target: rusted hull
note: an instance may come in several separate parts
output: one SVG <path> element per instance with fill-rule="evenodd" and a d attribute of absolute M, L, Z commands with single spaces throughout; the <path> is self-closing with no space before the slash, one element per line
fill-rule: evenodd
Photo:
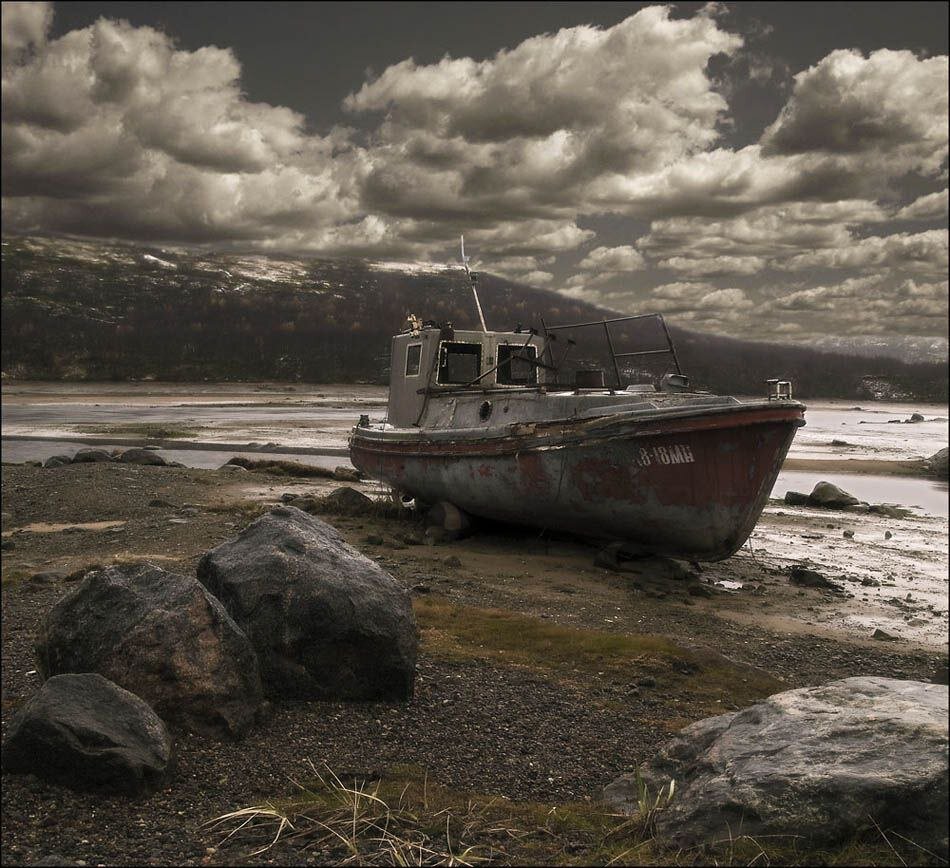
<path fill-rule="evenodd" d="M 757 410 L 691 418 L 657 419 L 647 422 L 599 420 L 588 424 L 566 423 L 531 426 L 496 437 L 399 437 L 397 432 L 381 438 L 355 428 L 350 444 L 353 464 L 368 476 L 383 480 L 424 502 L 447 500 L 473 515 L 633 543 L 650 552 L 714 561 L 732 555 L 748 538 L 766 502 L 801 419 L 801 410 Z"/>

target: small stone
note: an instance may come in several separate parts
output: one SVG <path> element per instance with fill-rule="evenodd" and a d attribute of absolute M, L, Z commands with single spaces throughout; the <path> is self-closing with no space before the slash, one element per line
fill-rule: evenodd
<path fill-rule="evenodd" d="M 887 641 L 895 641 L 899 638 L 877 627 L 872 634 L 872 638 L 876 640 Z"/>
<path fill-rule="evenodd" d="M 854 538 L 854 531 L 852 530 L 846 530 L 842 533 L 843 538 L 852 539 Z"/>
<path fill-rule="evenodd" d="M 884 538 L 889 540 L 890 539 L 891 539 L 893 535 L 891 531 L 885 531 Z"/>
<path fill-rule="evenodd" d="M 298 495 L 293 493 L 287 492 L 280 495 L 279 501 L 282 503 L 289 503 L 296 499 Z"/>

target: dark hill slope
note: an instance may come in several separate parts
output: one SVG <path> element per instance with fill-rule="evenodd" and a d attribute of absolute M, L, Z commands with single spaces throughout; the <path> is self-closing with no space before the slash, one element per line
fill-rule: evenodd
<path fill-rule="evenodd" d="M 150 377 L 165 380 L 297 380 L 313 382 L 386 382 L 390 336 L 401 328 L 408 313 L 469 328 L 477 323 L 467 280 L 458 268 L 377 263 L 354 260 L 273 257 L 148 248 L 69 239 L 9 237 L 2 241 L 2 370 L 7 377 L 104 380 Z M 698 386 L 718 391 L 759 394 L 766 376 L 791 377 L 800 396 L 873 398 L 865 375 L 873 375 L 878 396 L 947 400 L 947 373 L 944 365 L 903 363 L 892 359 L 872 361 L 798 347 L 753 343 L 673 329 L 683 368 Z M 480 281 L 480 295 L 490 327 L 509 328 L 519 323 L 537 325 L 542 315 L 549 324 L 599 319 L 612 314 L 582 302 L 485 274 Z M 643 338 L 655 347 L 657 335 Z M 620 342 L 635 335 L 618 335 Z"/>

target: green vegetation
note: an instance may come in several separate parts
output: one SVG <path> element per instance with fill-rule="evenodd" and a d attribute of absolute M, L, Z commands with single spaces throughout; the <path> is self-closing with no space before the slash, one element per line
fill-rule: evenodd
<path fill-rule="evenodd" d="M 691 703 L 711 714 L 723 713 L 730 705 L 745 706 L 785 688 L 784 683 L 758 670 L 742 667 L 708 651 L 684 649 L 665 638 L 651 635 L 609 632 L 568 627 L 506 611 L 457 606 L 437 599 L 415 599 L 414 608 L 421 633 L 422 648 L 432 656 L 459 659 L 481 659 L 531 667 L 550 672 L 553 677 L 569 680 L 589 678 L 592 674 L 628 683 L 644 676 L 661 676 L 664 684 L 685 704 Z M 667 717 L 656 724 L 673 731 L 689 722 L 686 718 Z"/>

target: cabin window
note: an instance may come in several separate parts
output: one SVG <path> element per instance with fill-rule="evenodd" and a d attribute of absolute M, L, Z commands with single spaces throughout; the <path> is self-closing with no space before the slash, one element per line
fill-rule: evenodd
<path fill-rule="evenodd" d="M 476 380 L 481 372 L 481 344 L 477 343 L 442 342 L 440 350 L 438 377 L 438 382 L 442 384 L 468 384 Z"/>
<path fill-rule="evenodd" d="M 405 376 L 418 376 L 420 372 L 421 358 L 421 354 L 422 344 L 410 344 L 407 348 Z"/>
<path fill-rule="evenodd" d="M 532 345 L 524 346 L 498 345 L 497 350 L 498 367 L 497 374 L 497 383 L 507 385 L 534 385 L 537 381 L 537 367 L 533 362 L 537 357 L 537 348 Z"/>

